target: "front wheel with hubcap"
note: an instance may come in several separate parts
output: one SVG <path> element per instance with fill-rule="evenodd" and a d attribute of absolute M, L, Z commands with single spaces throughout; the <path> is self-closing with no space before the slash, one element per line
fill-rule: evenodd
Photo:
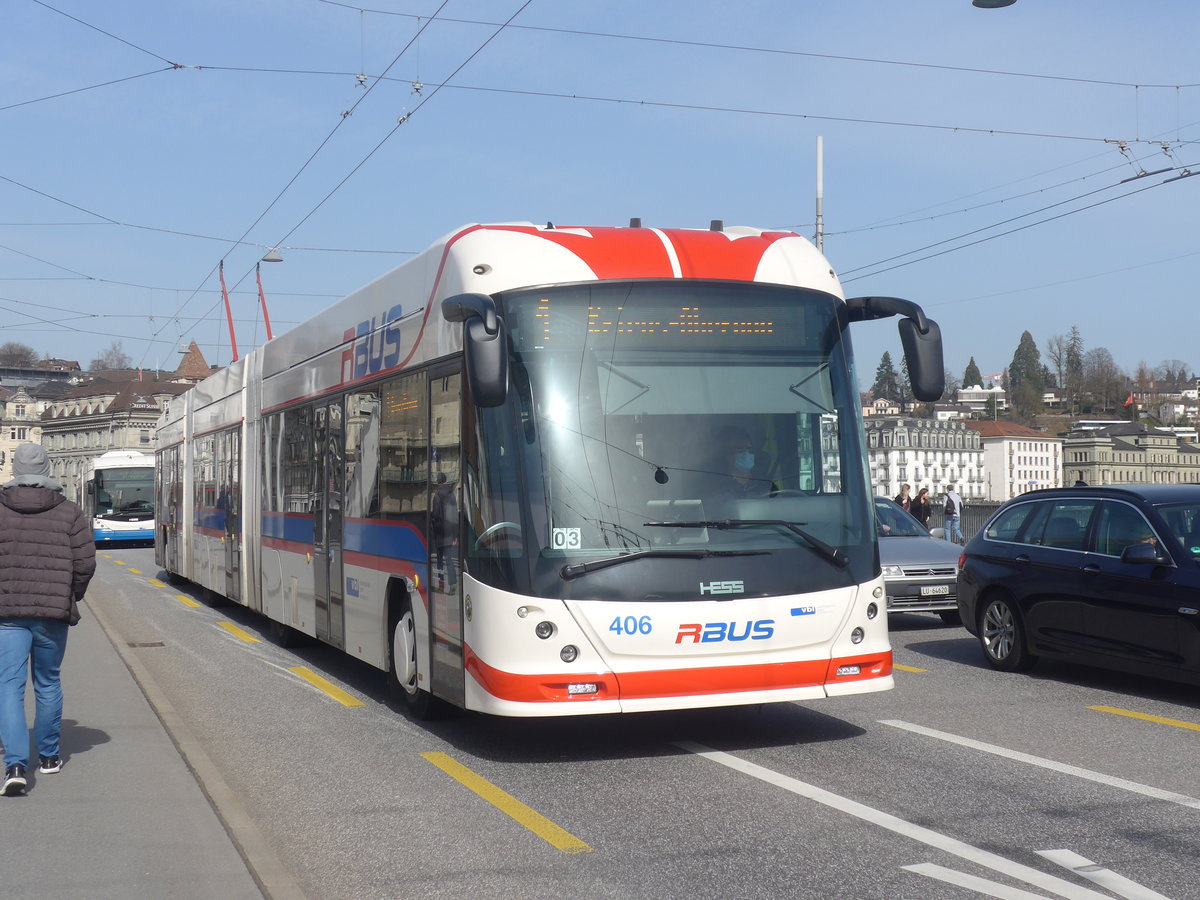
<path fill-rule="evenodd" d="M 979 640 L 987 661 L 995 668 L 1011 672 L 1027 670 L 1036 662 L 1036 657 L 1028 651 L 1026 644 L 1026 631 L 1020 612 L 1006 596 L 995 596 L 987 601 L 980 614 L 979 625 Z"/>
<path fill-rule="evenodd" d="M 414 616 L 409 602 L 405 601 L 399 617 L 394 623 L 392 632 L 390 669 L 388 681 L 390 692 L 394 699 L 403 700 L 414 718 L 423 720 L 435 717 L 437 706 L 435 698 L 428 692 L 419 688 L 417 673 L 417 645 Z"/>

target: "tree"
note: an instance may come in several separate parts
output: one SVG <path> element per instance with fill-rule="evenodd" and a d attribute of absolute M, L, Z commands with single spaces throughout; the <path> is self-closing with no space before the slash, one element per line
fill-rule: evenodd
<path fill-rule="evenodd" d="M 968 388 L 977 386 L 982 388 L 982 376 L 973 356 L 972 355 L 962 376 L 962 385 Z"/>
<path fill-rule="evenodd" d="M 1055 387 L 1061 390 L 1065 388 L 1065 383 L 1064 379 L 1066 368 L 1068 338 L 1063 335 L 1055 335 L 1048 339 L 1045 348 L 1048 366 L 1055 376 L 1054 383 Z"/>
<path fill-rule="evenodd" d="M 94 372 L 109 369 L 128 369 L 132 367 L 132 359 L 124 352 L 121 341 L 114 341 L 107 349 L 103 351 L 89 363 L 89 371 Z"/>
<path fill-rule="evenodd" d="M 0 365 L 11 366 L 33 366 L 38 360 L 38 352 L 31 347 L 19 342 L 11 341 L 0 344 Z"/>
<path fill-rule="evenodd" d="M 900 401 L 899 377 L 889 352 L 885 351 L 882 356 L 876 372 L 875 380 L 872 385 L 871 390 L 873 397 L 877 399 L 883 398 L 895 401 Z"/>
<path fill-rule="evenodd" d="M 1080 395 L 1082 391 L 1083 371 L 1084 343 L 1077 327 L 1073 325 L 1068 335 L 1064 355 L 1064 375 L 1063 386 L 1069 402 L 1068 410 L 1073 413 L 1079 409 Z"/>
<path fill-rule="evenodd" d="M 1086 352 L 1083 357 L 1082 393 L 1086 394 L 1094 411 L 1115 411 L 1126 398 L 1128 391 L 1128 378 L 1116 364 L 1107 348 L 1099 347 Z"/>
<path fill-rule="evenodd" d="M 1014 412 L 1019 418 L 1030 419 L 1041 411 L 1044 389 L 1043 368 L 1039 351 L 1029 331 L 1024 331 L 1008 369 L 1008 395 Z"/>

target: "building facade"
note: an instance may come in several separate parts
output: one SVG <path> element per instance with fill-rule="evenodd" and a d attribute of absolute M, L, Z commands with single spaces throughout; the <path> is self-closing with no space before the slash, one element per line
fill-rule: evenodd
<path fill-rule="evenodd" d="M 973 421 L 966 424 L 980 435 L 983 447 L 986 491 L 985 496 L 989 500 L 1004 501 L 1032 490 L 1062 486 L 1064 482 L 1063 453 L 1063 439 L 1015 423 L 994 421 Z"/>
<path fill-rule="evenodd" d="M 983 450 L 980 435 L 959 420 L 942 421 L 905 417 L 871 417 L 864 420 L 872 488 L 877 495 L 892 497 L 898 494 L 902 483 L 911 484 L 913 495 L 924 486 L 936 498 L 953 485 L 964 500 L 984 499 L 986 489 Z"/>
<path fill-rule="evenodd" d="M 45 407 L 45 403 L 35 398 L 23 387 L 12 389 L 0 387 L 0 484 L 6 483 L 13 477 L 12 466 L 12 456 L 17 446 L 26 442 L 41 443 L 41 413 Z"/>
<path fill-rule="evenodd" d="M 1089 484 L 1100 485 L 1135 482 L 1165 484 L 1200 483 L 1200 447 L 1188 442 L 1171 432 L 1134 423 L 1118 423 L 1103 427 L 1074 430 L 1065 437 L 1063 450 L 1065 476 L 1069 484 L 1080 478 Z"/>
<path fill-rule="evenodd" d="M 150 454 L 154 452 L 154 429 L 165 403 L 189 389 L 192 384 L 136 378 L 125 383 L 100 381 L 77 386 L 49 405 L 41 417 L 41 442 L 51 460 L 51 476 L 61 483 L 68 498 L 80 501 L 90 462 L 106 451 L 116 449 L 135 450 Z"/>

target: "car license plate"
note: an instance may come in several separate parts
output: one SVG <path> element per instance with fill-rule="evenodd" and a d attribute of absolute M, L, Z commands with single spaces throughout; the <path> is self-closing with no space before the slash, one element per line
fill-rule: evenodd
<path fill-rule="evenodd" d="M 948 585 L 934 585 L 930 586 L 922 586 L 920 589 L 920 595 L 925 596 L 948 595 L 950 591 Z"/>

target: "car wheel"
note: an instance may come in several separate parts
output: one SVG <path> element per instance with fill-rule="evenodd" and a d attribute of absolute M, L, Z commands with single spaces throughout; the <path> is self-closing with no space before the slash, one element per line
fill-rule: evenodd
<path fill-rule="evenodd" d="M 1026 630 L 1020 612 L 1007 596 L 996 595 L 987 600 L 980 614 L 979 623 L 979 640 L 988 663 L 999 670 L 1013 672 L 1027 670 L 1036 662 L 1036 657 L 1028 651 L 1026 644 Z"/>

